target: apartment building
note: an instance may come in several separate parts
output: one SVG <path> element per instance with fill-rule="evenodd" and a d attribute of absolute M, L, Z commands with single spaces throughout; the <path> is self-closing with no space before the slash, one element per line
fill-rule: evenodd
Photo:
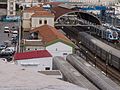
<path fill-rule="evenodd" d="M 15 16 L 16 14 L 16 0 L 7 0 L 7 16 Z"/>

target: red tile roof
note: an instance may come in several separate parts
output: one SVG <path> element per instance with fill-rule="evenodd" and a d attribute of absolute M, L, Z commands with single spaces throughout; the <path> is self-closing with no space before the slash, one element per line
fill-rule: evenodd
<path fill-rule="evenodd" d="M 62 15 L 69 12 L 76 11 L 74 10 L 68 9 L 58 6 L 57 7 L 53 7 L 51 10 L 53 14 L 54 12 L 55 18 L 55 20 Z"/>
<path fill-rule="evenodd" d="M 37 11 L 39 12 L 35 12 L 32 16 L 33 17 L 46 16 L 54 17 L 54 14 L 51 13 L 47 11 Z"/>
<path fill-rule="evenodd" d="M 22 60 L 27 59 L 38 58 L 51 57 L 53 56 L 46 50 L 37 50 L 35 51 L 26 52 L 20 53 L 16 53 L 14 56 L 14 60 Z"/>
<path fill-rule="evenodd" d="M 44 26 L 38 27 L 36 28 L 31 31 L 32 32 L 39 32 L 40 35 L 45 43 L 48 44 L 53 42 L 57 40 L 60 40 L 68 43 L 73 44 L 66 36 L 61 33 L 57 31 L 57 29 L 51 26 L 47 25 L 42 25 Z"/>
<path fill-rule="evenodd" d="M 24 11 L 24 12 L 28 12 L 41 11 L 45 11 L 42 7 L 38 6 L 35 6 L 28 8 L 25 10 Z"/>

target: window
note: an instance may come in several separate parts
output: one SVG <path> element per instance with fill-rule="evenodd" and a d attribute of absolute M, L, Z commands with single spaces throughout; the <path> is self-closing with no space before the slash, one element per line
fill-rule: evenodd
<path fill-rule="evenodd" d="M 57 47 L 56 50 L 57 52 Z"/>
<path fill-rule="evenodd" d="M 47 24 L 47 20 L 44 20 L 44 24 Z"/>
<path fill-rule="evenodd" d="M 13 14 L 13 12 L 10 12 L 10 14 Z"/>
<path fill-rule="evenodd" d="M 42 24 L 42 20 L 39 20 L 39 24 Z"/>
<path fill-rule="evenodd" d="M 13 5 L 13 2 L 10 2 L 11 5 Z"/>
<path fill-rule="evenodd" d="M 63 55 L 67 55 L 67 53 L 63 53 Z"/>
<path fill-rule="evenodd" d="M 10 7 L 11 10 L 13 10 L 13 7 Z"/>
<path fill-rule="evenodd" d="M 45 70 L 50 70 L 50 67 L 46 67 Z"/>

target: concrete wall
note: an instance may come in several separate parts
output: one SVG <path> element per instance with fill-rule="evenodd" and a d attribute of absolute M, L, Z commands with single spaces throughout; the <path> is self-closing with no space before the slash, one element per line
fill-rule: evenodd
<path fill-rule="evenodd" d="M 67 58 L 65 57 L 69 54 L 72 54 L 73 52 L 73 48 L 72 47 L 61 42 L 57 42 L 57 43 L 50 45 L 46 47 L 46 50 L 48 50 L 52 56 L 61 56 L 65 58 Z"/>

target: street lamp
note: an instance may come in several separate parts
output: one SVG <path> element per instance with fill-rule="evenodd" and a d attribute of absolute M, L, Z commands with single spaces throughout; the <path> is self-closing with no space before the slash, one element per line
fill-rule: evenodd
<path fill-rule="evenodd" d="M 88 51 L 84 51 L 86 52 L 86 62 L 88 58 L 88 57 L 87 53 L 88 55 Z"/>
<path fill-rule="evenodd" d="M 109 50 L 108 54 L 106 56 L 106 77 L 107 75 L 108 71 L 107 73 L 109 61 L 110 56 L 109 58 L 110 54 L 111 51 Z"/>
<path fill-rule="evenodd" d="M 18 36 L 19 34 L 18 43 L 18 52 L 20 52 L 20 48 L 21 36 L 21 19 L 22 18 L 18 19 L 19 27 L 19 33 Z"/>
<path fill-rule="evenodd" d="M 106 59 L 106 75 L 107 77 L 107 72 L 108 62 Z"/>
<path fill-rule="evenodd" d="M 94 58 L 95 60 L 95 68 L 96 66 L 96 54 Z"/>

